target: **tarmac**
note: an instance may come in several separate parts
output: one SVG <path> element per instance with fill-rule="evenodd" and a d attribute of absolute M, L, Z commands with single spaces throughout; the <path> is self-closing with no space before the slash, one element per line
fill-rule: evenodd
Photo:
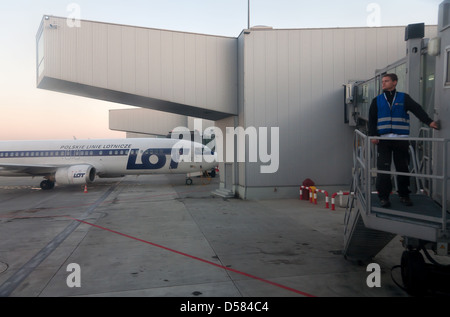
<path fill-rule="evenodd" d="M 45 191 L 38 189 L 40 179 L 24 178 L 0 178 L 0 297 L 120 297 L 247 298 L 330 297 L 404 297 L 409 295 L 400 287 L 401 279 L 398 267 L 402 252 L 401 237 L 397 237 L 372 260 L 381 268 L 379 285 L 373 286 L 369 263 L 356 263 L 346 260 L 342 254 L 345 209 L 337 204 L 335 211 L 325 207 L 324 197 L 319 197 L 317 205 L 298 198 L 275 200 L 246 201 L 234 198 L 224 199 L 211 194 L 219 185 L 219 178 L 194 178 L 194 185 L 186 186 L 184 175 L 152 175 L 117 179 L 97 180 L 84 191 L 84 186 L 57 186 L 54 190 Z"/>

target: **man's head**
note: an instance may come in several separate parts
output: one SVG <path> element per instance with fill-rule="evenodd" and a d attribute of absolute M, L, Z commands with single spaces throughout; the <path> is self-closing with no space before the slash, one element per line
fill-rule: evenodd
<path fill-rule="evenodd" d="M 391 91 L 395 89 L 398 81 L 398 78 L 396 74 L 390 73 L 392 74 L 387 74 L 383 75 L 382 80 L 382 87 L 383 91 Z"/>

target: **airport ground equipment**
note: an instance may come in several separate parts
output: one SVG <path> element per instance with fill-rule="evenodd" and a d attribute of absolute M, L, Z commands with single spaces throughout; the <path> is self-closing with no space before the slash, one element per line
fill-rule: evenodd
<path fill-rule="evenodd" d="M 371 260 L 396 236 L 402 236 L 404 251 L 402 255 L 400 264 L 403 286 L 411 295 L 424 294 L 431 291 L 445 293 L 450 292 L 450 266 L 442 265 L 430 255 L 430 251 L 443 260 L 448 260 L 450 237 L 450 214 L 447 207 L 447 191 L 449 179 L 448 160 L 450 139 L 426 138 L 407 138 L 413 144 L 420 142 L 430 143 L 433 148 L 438 167 L 431 173 L 415 169 L 413 173 L 403 173 L 392 171 L 382 171 L 376 169 L 376 147 L 371 143 L 371 139 L 384 139 L 379 137 L 369 137 L 356 129 L 354 144 L 354 166 L 351 192 L 355 192 L 349 200 L 345 216 L 344 243 L 344 256 L 350 260 L 364 261 Z M 381 208 L 374 186 L 376 177 L 379 173 L 416 177 L 429 180 L 433 187 L 433 194 L 420 189 L 411 195 L 413 206 L 403 206 L 395 192 L 390 197 L 392 204 L 390 208 Z M 423 254 L 431 263 L 426 263 Z"/>

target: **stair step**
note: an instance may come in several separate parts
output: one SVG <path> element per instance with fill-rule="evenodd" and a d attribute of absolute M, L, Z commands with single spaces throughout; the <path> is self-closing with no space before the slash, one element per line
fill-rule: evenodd
<path fill-rule="evenodd" d="M 234 193 L 230 190 L 226 189 L 218 189 L 212 192 L 212 194 L 216 196 L 218 196 L 224 198 L 233 198 L 235 197 Z"/>

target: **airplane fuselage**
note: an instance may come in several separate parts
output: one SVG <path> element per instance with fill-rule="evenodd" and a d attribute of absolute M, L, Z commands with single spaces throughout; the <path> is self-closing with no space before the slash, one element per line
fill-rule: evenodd
<path fill-rule="evenodd" d="M 43 176 L 49 180 L 58 182 L 58 175 L 69 174 L 71 180 L 75 182 L 77 178 L 85 178 L 88 172 L 100 177 L 114 177 L 128 175 L 155 174 L 171 173 L 182 174 L 209 170 L 215 167 L 214 155 L 210 149 L 201 144 L 188 141 L 164 138 L 150 138 L 146 139 L 79 140 L 25 141 L 0 141 L 0 176 Z M 60 183 L 67 183 L 60 176 Z"/>

